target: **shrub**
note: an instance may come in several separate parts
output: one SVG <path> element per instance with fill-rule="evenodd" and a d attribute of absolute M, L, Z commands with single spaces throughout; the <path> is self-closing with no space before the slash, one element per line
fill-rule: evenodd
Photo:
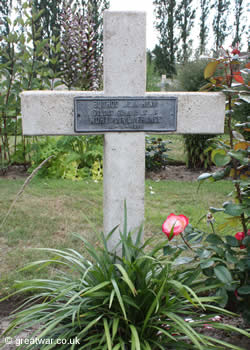
<path fill-rule="evenodd" d="M 102 245 L 93 246 L 78 235 L 82 241 L 91 260 L 71 249 L 64 250 L 48 249 L 44 250 L 53 257 L 33 263 L 25 268 L 44 268 L 52 264 L 57 266 L 55 280 L 44 280 L 38 279 L 20 282 L 16 284 L 19 293 L 33 292 L 33 296 L 24 304 L 24 308 L 14 314 L 14 319 L 5 333 L 12 336 L 21 332 L 24 328 L 37 326 L 37 330 L 31 335 L 43 339 L 64 339 L 68 343 L 64 345 L 39 345 L 41 350 L 50 349 L 69 349 L 69 345 L 75 338 L 75 343 L 70 349 L 83 349 L 90 350 L 105 349 L 109 350 L 128 349 L 140 350 L 177 349 L 218 349 L 217 342 L 221 345 L 225 343 L 199 333 L 199 329 L 205 324 L 211 323 L 211 315 L 201 315 L 206 309 L 218 313 L 221 309 L 207 303 L 214 302 L 217 298 L 205 297 L 198 297 L 196 292 L 204 291 L 192 270 L 184 268 L 180 270 L 171 267 L 178 254 L 174 254 L 171 259 L 167 259 L 161 254 L 163 242 L 158 243 L 152 248 L 152 239 L 141 244 L 142 227 L 133 237 L 131 232 L 127 233 L 125 219 L 124 230 L 120 234 L 120 241 L 112 252 L 108 251 L 107 244 L 115 229 L 105 238 L 101 235 Z M 25 349 L 37 349 L 36 345 L 30 343 Z M 193 323 L 185 322 L 185 317 L 193 317 Z M 213 327 L 222 328 L 220 324 L 214 322 Z M 223 326 L 230 331 L 238 328 Z M 237 330 L 242 334 L 248 334 L 241 330 Z M 232 345 L 231 349 L 240 349 Z M 24 343 L 19 348 L 24 348 Z M 196 290 L 191 289 L 192 285 Z"/>
<path fill-rule="evenodd" d="M 209 169 L 211 164 L 210 153 L 205 151 L 207 147 L 207 140 L 214 136 L 212 135 L 183 135 L 185 148 L 186 158 L 186 164 L 188 168 L 193 169 L 201 168 L 202 169 Z M 178 75 L 179 89 L 185 91 L 197 91 L 204 85 L 206 81 L 204 77 L 204 70 L 207 64 L 207 60 L 198 60 L 189 62 L 181 66 L 178 70 Z"/>
<path fill-rule="evenodd" d="M 31 171 L 39 165 L 44 160 L 51 155 L 55 156 L 50 161 L 47 167 L 43 167 L 39 172 L 40 176 L 73 179 L 79 179 L 89 177 L 100 179 L 102 178 L 102 173 L 101 169 L 97 169 L 101 167 L 103 148 L 103 138 L 100 136 L 62 136 L 57 138 L 53 137 L 40 138 L 37 143 L 32 144 L 32 166 L 29 170 Z"/>
<path fill-rule="evenodd" d="M 193 264 L 193 268 L 198 274 L 201 273 L 205 277 L 204 285 L 209 286 L 213 285 L 217 287 L 209 292 L 213 295 L 219 297 L 219 303 L 221 307 L 225 307 L 235 312 L 242 313 L 244 318 L 249 322 L 250 320 L 250 271 L 249 263 L 250 249 L 250 232 L 246 235 L 242 232 L 237 232 L 234 236 L 228 235 L 224 238 L 217 234 L 215 228 L 215 219 L 210 212 L 207 216 L 207 222 L 212 228 L 212 232 L 205 232 L 198 229 L 189 224 L 186 228 L 183 235 L 184 245 L 170 247 L 166 246 L 164 250 L 166 255 L 191 249 L 192 251 L 192 257 L 186 257 L 182 256 L 182 259 L 188 259 L 188 262 Z M 214 212 L 214 207 L 210 209 Z"/>
<path fill-rule="evenodd" d="M 177 72 L 177 77 L 179 84 L 179 86 L 180 90 L 185 91 L 197 91 L 204 85 L 206 81 L 204 77 L 204 70 L 208 62 L 207 60 L 201 59 L 200 60 L 192 61 L 185 63 L 184 65 L 180 65 Z"/>
<path fill-rule="evenodd" d="M 171 150 L 167 147 L 167 144 L 171 143 L 171 141 L 163 140 L 161 138 L 149 137 L 147 135 L 146 140 L 146 153 L 145 157 L 146 161 L 146 169 L 149 170 L 159 170 L 166 166 L 168 157 L 167 152 L 167 151 Z"/>
<path fill-rule="evenodd" d="M 210 213 L 207 219 L 212 228 L 212 234 L 206 235 L 199 233 L 205 237 L 206 249 L 202 251 L 202 260 L 200 266 L 207 279 L 208 284 L 218 281 L 219 285 L 216 294 L 222 296 L 222 304 L 227 306 L 239 312 L 243 312 L 243 316 L 250 322 L 249 308 L 250 304 L 250 266 L 249 262 L 250 252 L 249 219 L 250 212 L 249 207 L 249 198 L 250 188 L 248 167 L 249 163 L 248 155 L 249 145 L 249 127 L 247 110 L 249 110 L 249 94 L 247 82 L 248 65 L 241 56 L 237 47 L 231 51 L 222 49 L 222 58 L 211 60 L 205 68 L 204 75 L 209 80 L 204 89 L 210 89 L 222 90 L 226 95 L 226 123 L 229 135 L 228 140 L 216 137 L 210 145 L 211 159 L 220 169 L 214 172 L 202 174 L 197 180 L 202 181 L 218 181 L 230 176 L 232 184 L 232 190 L 227 199 L 220 208 L 209 207 Z M 235 236 L 226 236 L 224 240 L 216 232 L 212 215 L 218 213 L 225 216 L 225 222 L 221 227 L 235 229 Z"/>

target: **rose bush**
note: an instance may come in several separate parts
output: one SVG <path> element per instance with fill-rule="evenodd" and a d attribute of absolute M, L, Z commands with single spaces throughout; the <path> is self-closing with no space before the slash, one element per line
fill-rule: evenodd
<path fill-rule="evenodd" d="M 228 235 L 224 237 L 216 233 L 216 220 L 210 212 L 206 217 L 207 221 L 213 232 L 205 232 L 193 227 L 186 216 L 170 214 L 162 226 L 163 231 L 167 236 L 170 242 L 176 236 L 180 234 L 183 241 L 179 244 L 175 242 L 168 243 L 163 249 L 164 254 L 170 256 L 175 256 L 177 264 L 184 263 L 190 264 L 190 268 L 194 271 L 194 278 L 198 278 L 203 275 L 204 284 L 204 288 L 214 285 L 216 287 L 213 291 L 214 296 L 218 297 L 220 301 L 220 306 L 225 307 L 233 311 L 242 312 L 245 319 L 250 320 L 250 244 L 250 230 L 247 231 L 247 235 L 243 232 L 238 232 L 233 236 Z M 183 255 L 187 249 L 192 250 L 192 257 Z"/>

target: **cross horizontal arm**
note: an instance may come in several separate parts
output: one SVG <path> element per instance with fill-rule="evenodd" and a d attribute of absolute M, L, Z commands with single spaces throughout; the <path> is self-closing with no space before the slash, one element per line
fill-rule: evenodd
<path fill-rule="evenodd" d="M 74 131 L 74 97 L 92 97 L 94 98 L 104 97 L 104 92 L 68 91 L 26 91 L 21 94 L 23 125 L 23 135 L 81 135 Z M 159 93 L 150 92 L 143 95 L 147 97 L 163 97 L 170 96 L 177 97 L 177 131 L 170 133 L 187 134 L 218 134 L 224 132 L 225 98 L 222 93 L 212 92 L 163 92 Z"/>

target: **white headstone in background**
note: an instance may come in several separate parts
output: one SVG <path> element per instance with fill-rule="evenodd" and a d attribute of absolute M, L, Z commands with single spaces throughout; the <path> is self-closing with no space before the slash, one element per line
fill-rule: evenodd
<path fill-rule="evenodd" d="M 161 78 L 161 91 L 164 91 L 165 90 L 166 80 L 166 75 L 162 75 Z"/>
<path fill-rule="evenodd" d="M 28 135 L 81 135 L 74 130 L 74 97 L 114 97 L 118 96 L 143 97 L 164 97 L 173 96 L 178 98 L 177 126 L 176 133 L 213 134 L 224 132 L 225 96 L 221 93 L 179 92 L 146 93 L 146 17 L 144 12 L 119 12 L 105 11 L 104 18 L 104 92 L 54 91 L 28 91 L 21 94 L 23 125 L 23 134 Z M 106 234 L 117 225 L 123 225 L 124 207 L 124 199 L 127 203 L 128 215 L 128 229 L 135 230 L 144 222 L 144 192 L 145 170 L 145 132 L 105 132 L 104 151 L 104 230 Z M 119 240 L 119 231 L 113 237 L 109 247 L 111 250 Z"/>

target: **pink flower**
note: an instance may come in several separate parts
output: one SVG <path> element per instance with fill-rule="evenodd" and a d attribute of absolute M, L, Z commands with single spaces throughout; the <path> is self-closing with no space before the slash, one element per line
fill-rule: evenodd
<path fill-rule="evenodd" d="M 244 232 L 238 232 L 235 234 L 235 238 L 239 241 L 242 241 L 243 240 L 245 236 Z"/>
<path fill-rule="evenodd" d="M 176 215 L 172 213 L 171 213 L 164 222 L 162 226 L 162 230 L 164 234 L 165 233 L 169 240 L 170 240 L 175 236 L 183 232 L 185 228 L 188 224 L 189 223 L 189 219 L 186 216 L 182 215 Z"/>

